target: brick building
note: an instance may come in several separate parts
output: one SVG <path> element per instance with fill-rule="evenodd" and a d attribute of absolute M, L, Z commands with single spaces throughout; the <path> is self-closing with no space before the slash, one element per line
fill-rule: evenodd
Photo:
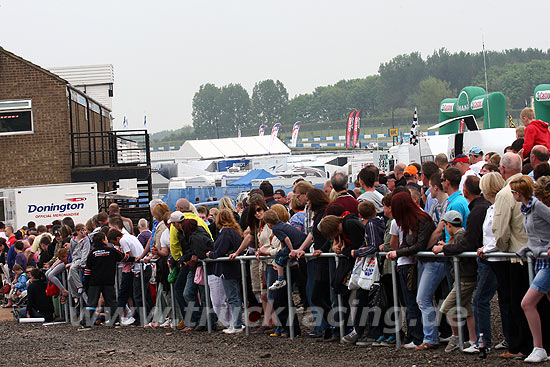
<path fill-rule="evenodd" d="M 0 181 L 0 187 L 12 187 L 45 184 L 92 181 L 98 183 L 98 191 L 103 192 L 115 190 L 119 179 L 137 178 L 142 203 L 151 197 L 151 174 L 148 136 L 146 131 L 112 131 L 110 110 L 72 86 L 64 79 L 0 47 L 0 154 L 2 165 L 8 169 Z M 121 207 L 133 207 L 140 206 L 137 201 L 122 200 Z"/>

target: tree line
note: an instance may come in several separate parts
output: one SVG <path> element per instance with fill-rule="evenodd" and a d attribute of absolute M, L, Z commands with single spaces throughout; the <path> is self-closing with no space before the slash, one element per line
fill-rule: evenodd
<path fill-rule="evenodd" d="M 332 85 L 316 87 L 311 93 L 301 94 L 289 99 L 288 93 L 282 81 L 266 80 L 256 83 L 251 95 L 238 83 L 219 87 L 209 83 L 202 85 L 193 97 L 193 133 L 187 128 L 162 137 L 167 140 L 181 138 L 210 138 L 236 136 L 239 128 L 248 135 L 255 133 L 261 124 L 266 124 L 268 134 L 274 123 L 281 123 L 281 131 L 291 131 L 294 121 L 301 121 L 303 125 L 314 124 L 326 125 L 331 122 L 345 120 L 352 109 L 360 109 L 367 121 L 384 121 L 403 109 L 411 110 L 417 106 L 420 120 L 425 115 L 435 120 L 441 99 L 456 96 L 463 87 L 471 85 L 485 87 L 483 53 L 450 52 L 443 47 L 423 59 L 419 52 L 399 55 L 379 66 L 378 74 L 350 80 L 342 80 Z M 506 96 L 508 109 L 521 109 L 530 98 L 536 85 L 550 82 L 550 51 L 530 48 L 486 52 L 486 58 L 489 92 L 500 91 Z"/>

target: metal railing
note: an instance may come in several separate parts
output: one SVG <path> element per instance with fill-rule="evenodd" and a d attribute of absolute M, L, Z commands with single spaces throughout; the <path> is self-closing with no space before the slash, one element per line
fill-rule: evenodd
<path fill-rule="evenodd" d="M 244 315 L 245 333 L 250 336 L 249 308 L 247 303 L 248 297 L 248 291 L 246 277 L 246 262 L 256 260 L 272 260 L 275 256 L 247 256 L 238 256 L 231 260 L 227 257 L 199 260 L 204 271 L 204 283 L 206 304 L 202 306 L 205 307 L 208 333 L 212 332 L 214 328 L 210 315 L 212 311 L 208 281 L 207 263 L 239 261 L 241 273 L 242 299 Z M 466 252 L 453 256 L 447 256 L 430 252 L 420 252 L 413 256 L 420 258 L 439 258 L 452 260 L 454 272 L 454 282 L 456 289 L 456 307 L 457 325 L 462 319 L 462 298 L 460 286 L 460 258 L 478 258 L 477 252 Z M 397 280 L 397 261 L 392 259 L 391 273 L 392 281 L 393 311 L 395 315 L 395 327 L 396 349 L 400 349 L 402 344 L 400 333 L 403 321 L 399 304 Z M 289 260 L 286 266 L 287 288 L 286 286 L 288 309 L 288 324 L 290 340 L 295 338 L 294 325 L 294 320 L 296 313 L 292 296 L 292 290 L 291 265 Z M 496 258 L 517 259 L 527 262 L 530 284 L 534 277 L 533 255 L 529 252 L 525 258 L 520 258 L 514 253 L 494 252 L 484 254 L 484 258 Z M 69 292 L 68 303 L 65 304 L 65 310 L 64 314 L 66 322 L 74 322 L 74 310 L 72 304 L 72 296 L 68 285 L 66 271 L 64 271 L 62 277 L 63 284 Z M 141 321 L 144 326 L 147 322 L 145 285 L 144 276 L 144 263 L 140 262 L 140 275 L 142 298 L 141 313 Z M 176 330 L 177 320 L 176 315 L 174 283 L 170 283 L 172 329 Z M 326 253 L 315 257 L 311 254 L 305 254 L 305 258 L 334 258 L 337 267 L 338 259 L 345 256 L 332 253 Z M 462 351 L 464 339 L 462 327 L 458 327 L 459 347 Z M 343 318 L 339 317 L 340 342 L 343 337 L 345 331 Z M 338 312 L 341 313 L 343 303 L 342 294 L 337 295 Z M 118 289 L 119 279 L 117 271 L 115 282 L 115 289 L 118 299 Z M 378 252 L 376 256 L 385 257 L 388 252 Z M 82 316 L 83 308 L 83 303 L 81 299 L 80 304 Z M 549 258 L 545 253 L 539 258 Z"/>

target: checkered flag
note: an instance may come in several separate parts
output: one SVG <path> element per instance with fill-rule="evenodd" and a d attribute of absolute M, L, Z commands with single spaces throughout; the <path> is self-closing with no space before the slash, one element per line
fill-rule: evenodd
<path fill-rule="evenodd" d="M 418 144 L 418 122 L 417 111 L 415 107 L 415 109 L 412 124 L 411 126 L 410 137 L 409 143 L 414 146 Z"/>

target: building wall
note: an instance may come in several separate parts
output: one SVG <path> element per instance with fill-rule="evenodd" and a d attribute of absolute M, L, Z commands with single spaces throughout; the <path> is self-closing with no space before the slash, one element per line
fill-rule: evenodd
<path fill-rule="evenodd" d="M 0 50 L 0 100 L 19 99 L 32 99 L 32 109 L 34 128 L 34 133 L 18 135 L 0 135 L 0 154 L 4 174 L 0 180 L 0 187 L 6 187 L 71 182 L 70 134 L 68 100 L 67 96 L 66 85 L 63 81 L 27 63 Z"/>

